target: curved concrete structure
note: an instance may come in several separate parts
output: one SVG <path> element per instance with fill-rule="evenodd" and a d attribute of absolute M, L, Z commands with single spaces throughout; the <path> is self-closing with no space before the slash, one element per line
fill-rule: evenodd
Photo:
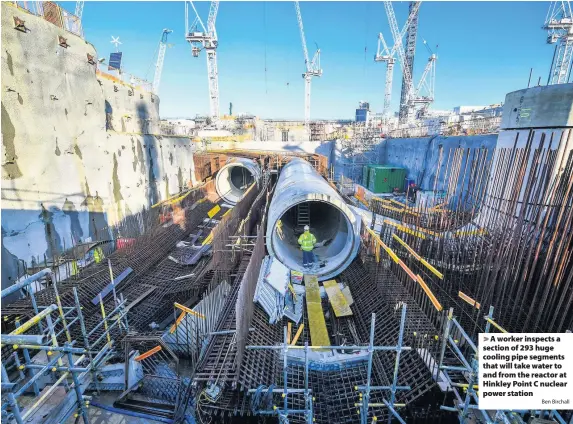
<path fill-rule="evenodd" d="M 360 244 L 360 221 L 335 190 L 314 169 L 308 162 L 297 158 L 289 162 L 282 170 L 269 208 L 266 241 L 269 253 L 290 269 L 305 272 L 302 263 L 302 252 L 298 244 L 298 238 L 303 230 L 298 209 L 300 207 L 305 210 L 304 215 L 310 217 L 310 229 L 315 236 L 319 245 L 314 250 L 317 261 L 312 271 L 322 281 L 336 276 L 350 264 L 357 254 Z"/>
<path fill-rule="evenodd" d="M 231 158 L 227 164 L 218 171 L 215 182 L 216 190 L 220 197 L 230 204 L 235 204 L 240 201 L 249 186 L 260 178 L 261 173 L 259 165 L 253 160 L 245 158 Z"/>

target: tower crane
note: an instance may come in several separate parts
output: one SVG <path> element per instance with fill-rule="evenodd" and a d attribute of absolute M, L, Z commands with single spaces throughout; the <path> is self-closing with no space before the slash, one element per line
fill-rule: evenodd
<path fill-rule="evenodd" d="M 393 76 L 393 69 L 396 61 L 395 56 L 397 49 L 397 42 L 395 42 L 391 50 L 390 50 L 385 41 L 382 33 L 379 33 L 378 40 L 377 52 L 374 58 L 374 62 L 385 62 L 387 66 L 386 71 L 385 89 L 384 102 L 383 115 L 387 120 L 388 116 L 391 99 Z M 412 9 L 402 30 L 398 35 L 400 43 L 409 27 L 411 21 L 417 12 L 420 4 L 418 1 L 416 6 Z"/>
<path fill-rule="evenodd" d="M 410 122 L 414 117 L 416 105 L 422 105 L 422 113 L 428 108 L 429 104 L 433 102 L 434 98 L 435 72 L 435 64 L 438 57 L 429 49 L 431 54 L 418 86 L 414 87 L 412 74 L 415 45 L 415 38 L 417 23 L 417 19 L 419 8 L 421 2 L 412 2 L 410 8 L 411 19 L 407 26 L 408 34 L 408 50 L 406 53 L 402 42 L 403 34 L 399 32 L 393 8 L 390 0 L 385 0 L 384 3 L 391 30 L 395 43 L 394 44 L 403 73 L 402 95 L 400 103 L 400 123 L 405 123 Z M 427 96 L 419 96 L 422 89 L 427 89 Z M 413 33 L 415 37 L 411 37 Z"/>
<path fill-rule="evenodd" d="M 555 50 L 552 62 L 547 84 L 560 84 L 569 82 L 573 60 L 573 16 L 570 1 L 552 1 L 550 5 L 543 29 L 548 30 L 547 44 L 556 44 Z"/>
<path fill-rule="evenodd" d="M 161 78 L 166 50 L 168 46 L 167 41 L 168 34 L 173 31 L 169 29 L 163 29 L 162 36 L 160 40 L 159 47 L 158 55 L 156 63 L 153 84 L 153 93 L 158 94 Z"/>
<path fill-rule="evenodd" d="M 295 8 L 300 32 L 305 62 L 305 71 L 302 75 L 305 81 L 305 108 L 304 123 L 308 130 L 310 119 L 311 89 L 311 83 L 312 77 L 320 77 L 322 74 L 322 70 L 320 67 L 320 50 L 318 47 L 311 61 L 309 59 L 304 31 L 302 18 L 298 1 L 295 1 Z"/>
<path fill-rule="evenodd" d="M 81 22 L 83 11 L 84 5 L 84 1 L 82 0 L 80 1 L 76 1 L 75 11 L 75 15 L 79 20 Z"/>
<path fill-rule="evenodd" d="M 434 100 L 435 76 L 437 56 L 428 46 L 424 39 L 424 43 L 430 52 L 430 56 L 424 70 L 419 82 L 410 100 L 410 104 L 413 109 L 416 106 L 421 106 L 418 115 L 423 116 L 426 112 L 429 106 Z"/>
<path fill-rule="evenodd" d="M 213 124 L 217 126 L 219 122 L 219 93 L 218 82 L 217 53 L 218 41 L 215 23 L 219 6 L 219 1 L 211 1 L 207 23 L 207 27 L 205 27 L 192 1 L 185 2 L 186 30 L 186 40 L 191 44 L 193 57 L 198 57 L 201 50 L 206 50 L 208 76 L 210 107 L 210 116 Z M 194 20 L 189 26 L 189 4 L 195 14 Z"/>

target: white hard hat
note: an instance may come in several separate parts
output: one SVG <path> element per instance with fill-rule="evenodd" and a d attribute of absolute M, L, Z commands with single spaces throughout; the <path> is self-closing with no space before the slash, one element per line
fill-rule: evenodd
<path fill-rule="evenodd" d="M 310 229 L 308 225 L 305 225 L 304 227 L 304 231 L 309 231 L 309 229 Z"/>

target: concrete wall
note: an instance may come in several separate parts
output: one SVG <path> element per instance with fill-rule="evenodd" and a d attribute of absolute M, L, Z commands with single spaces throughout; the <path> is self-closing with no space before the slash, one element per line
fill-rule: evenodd
<path fill-rule="evenodd" d="M 534 87 L 520 90 L 507 94 L 503 109 L 501 128 L 506 129 L 539 128 L 556 128 L 573 127 L 573 83 Z"/>
<path fill-rule="evenodd" d="M 91 44 L 41 19 L 2 2 L 1 103 L 2 141 L 2 288 L 14 281 L 17 260 L 24 262 L 29 266 L 82 241 L 108 238 L 106 227 L 178 191 L 194 178 L 192 153 L 196 145 L 187 138 L 157 136 L 159 98 L 104 76 L 96 76 L 95 66 L 88 63 L 86 54 L 99 57 Z M 14 30 L 14 15 L 24 20 L 29 31 Z M 58 46 L 58 34 L 67 38 L 69 48 Z"/>
<path fill-rule="evenodd" d="M 374 149 L 359 156 L 353 164 L 352 158 L 345 156 L 341 142 L 336 143 L 335 154 L 335 173 L 339 178 L 341 174 L 352 179 L 352 174 L 357 182 L 361 182 L 362 172 L 361 168 L 363 163 L 369 163 L 394 166 L 406 168 L 408 178 L 414 179 L 417 184 L 424 189 L 433 189 L 436 175 L 440 176 L 438 183 L 442 182 L 447 164 L 448 154 L 456 148 L 487 148 L 490 152 L 496 147 L 497 139 L 497 134 L 490 134 L 486 135 L 464 136 L 437 136 L 417 138 L 398 138 L 382 140 Z M 438 173 L 438 165 L 440 157 L 442 153 L 442 161 L 439 174 Z"/>
<path fill-rule="evenodd" d="M 408 177 L 414 179 L 418 185 L 424 189 L 431 189 L 434 185 L 435 178 L 438 173 L 438 165 L 441 151 L 443 156 L 439 174 L 441 178 L 446 174 L 447 160 L 448 154 L 457 148 L 485 148 L 491 151 L 496 147 L 497 139 L 497 134 L 489 134 L 487 135 L 463 136 L 454 136 L 450 137 L 440 136 L 406 139 L 390 139 L 382 141 L 378 150 L 378 159 L 380 164 L 398 166 L 406 168 Z"/>

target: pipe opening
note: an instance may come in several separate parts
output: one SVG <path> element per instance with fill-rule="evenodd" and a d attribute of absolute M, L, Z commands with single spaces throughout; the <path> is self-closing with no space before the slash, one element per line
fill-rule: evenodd
<path fill-rule="evenodd" d="M 255 177 L 250 169 L 239 163 L 235 164 L 230 164 L 219 171 L 216 178 L 216 185 L 217 191 L 222 198 L 230 203 L 236 204 L 243 196 L 252 183 L 255 181 Z"/>
<path fill-rule="evenodd" d="M 309 225 L 310 231 L 315 237 L 319 246 L 315 247 L 313 251 L 315 258 L 315 268 L 319 273 L 326 268 L 334 269 L 341 265 L 349 256 L 353 248 L 353 227 L 347 216 L 337 207 L 333 204 L 320 201 L 304 201 L 290 207 L 280 218 L 280 229 L 274 228 L 272 239 L 273 249 L 277 257 L 285 266 L 303 272 L 302 252 L 298 243 L 298 238 L 304 231 L 304 225 Z"/>

